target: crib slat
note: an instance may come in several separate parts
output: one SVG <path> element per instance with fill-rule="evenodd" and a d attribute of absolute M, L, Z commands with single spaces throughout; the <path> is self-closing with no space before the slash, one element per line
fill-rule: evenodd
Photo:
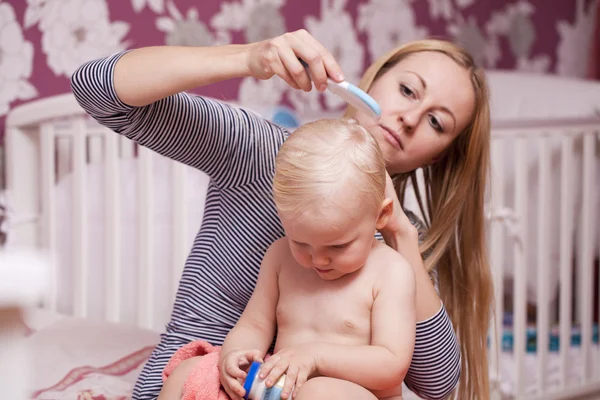
<path fill-rule="evenodd" d="M 573 140 L 572 136 L 563 136 L 561 146 L 561 166 L 560 233 L 560 336 L 559 340 L 560 346 L 560 387 L 565 388 L 568 386 L 569 354 L 571 335 L 572 278 L 571 257 L 571 251 L 573 244 L 571 233 L 573 228 L 573 222 L 571 216 L 571 209 L 573 202 L 573 188 L 572 184 L 573 160 Z"/>
<path fill-rule="evenodd" d="M 503 269 L 504 263 L 504 228 L 501 221 L 492 219 L 490 226 L 490 254 L 492 262 L 492 269 L 494 285 L 495 304 L 494 329 L 490 339 L 491 347 L 490 355 L 491 365 L 497 378 L 499 379 L 500 373 L 499 365 L 503 326 L 503 298 L 504 288 L 503 281 L 504 273 Z M 491 212 L 498 210 L 504 205 L 505 187 L 504 161 L 505 141 L 501 139 L 497 139 L 492 142 L 492 156 L 494 161 L 491 165 L 499 165 L 492 171 L 493 175 L 491 180 L 492 188 L 492 199 Z"/>
<path fill-rule="evenodd" d="M 86 134 L 85 120 L 81 117 L 75 124 L 76 130 L 73 136 L 73 173 L 74 179 L 73 204 L 74 208 L 73 219 L 73 245 L 74 285 L 74 315 L 80 317 L 86 317 L 88 310 L 88 303 L 87 299 L 88 287 L 88 258 L 87 235 L 88 230 L 86 217 L 85 219 L 87 200 L 85 171 L 86 161 Z"/>
<path fill-rule="evenodd" d="M 153 152 L 140 146 L 138 149 L 138 158 L 137 162 L 138 170 L 138 195 L 139 203 L 138 226 L 138 261 L 139 271 L 138 280 L 139 284 L 138 289 L 138 318 L 140 326 L 147 328 L 152 328 L 153 318 L 154 279 L 153 250 L 154 244 L 152 240 L 154 236 L 153 227 L 153 185 L 152 164 Z"/>
<path fill-rule="evenodd" d="M 47 297 L 44 301 L 44 307 L 53 311 L 57 311 L 58 275 L 56 271 L 57 263 L 56 256 L 58 253 L 56 236 L 57 224 L 57 218 L 56 199 L 54 187 L 56 180 L 55 172 L 56 170 L 55 144 L 56 134 L 53 123 L 45 123 L 40 127 L 41 141 L 41 173 L 42 225 L 43 244 L 48 250 L 48 260 L 51 271 L 49 276 L 51 280 L 47 293 Z"/>
<path fill-rule="evenodd" d="M 174 216 L 173 253 L 172 270 L 172 291 L 173 289 L 172 299 L 174 300 L 185 261 L 191 246 L 191 242 L 188 236 L 188 223 L 189 219 L 187 203 L 188 196 L 187 185 L 187 167 L 182 164 L 178 163 L 173 165 L 172 172 L 173 196 L 172 200 Z"/>
<path fill-rule="evenodd" d="M 538 138 L 538 146 L 540 150 L 539 159 L 539 180 L 540 184 L 538 197 L 539 201 L 538 213 L 537 242 L 537 318 L 537 342 L 536 342 L 538 369 L 537 389 L 540 395 L 546 391 L 547 365 L 547 357 L 549 341 L 549 291 L 547 275 L 547 269 L 550 264 L 549 227 L 548 221 L 551 221 L 551 212 L 548 201 L 552 195 L 550 191 L 550 148 L 549 141 L 551 136 L 544 136 Z"/>
<path fill-rule="evenodd" d="M 105 295 L 105 312 L 107 321 L 119 322 L 121 317 L 120 309 L 121 305 L 121 277 L 122 273 L 121 269 L 121 237 L 119 228 L 121 223 L 120 192 L 120 182 L 118 170 L 118 136 L 111 131 L 106 131 L 103 136 L 104 148 L 104 179 L 105 231 L 106 276 Z"/>
<path fill-rule="evenodd" d="M 118 138 L 120 153 L 121 158 L 126 159 L 132 159 L 135 155 L 135 150 L 136 146 L 134 142 L 126 137 L 119 134 Z"/>
<path fill-rule="evenodd" d="M 584 370 L 583 379 L 586 383 L 590 381 L 592 368 L 591 359 L 592 327 L 593 309 L 592 310 L 593 294 L 593 231 L 594 227 L 597 223 L 593 206 L 594 198 L 594 189 L 597 184 L 595 180 L 595 134 L 588 132 L 583 136 L 583 193 L 581 219 L 581 251 L 579 255 L 579 273 L 582 290 L 580 294 L 581 314 L 581 342 L 583 358 L 583 364 Z"/>
<path fill-rule="evenodd" d="M 527 139 L 521 137 L 517 137 L 515 145 L 515 159 L 516 163 L 515 168 L 516 174 L 515 209 L 518 220 L 518 230 L 520 239 L 514 247 L 514 258 L 515 262 L 514 271 L 515 280 L 514 285 L 514 350 L 516 365 L 516 391 L 519 395 L 524 393 L 524 358 L 526 347 L 525 335 L 526 329 L 526 283 L 527 276 L 526 259 L 527 245 L 526 241 L 527 213 L 527 174 L 523 171 L 526 171 L 526 151 Z"/>

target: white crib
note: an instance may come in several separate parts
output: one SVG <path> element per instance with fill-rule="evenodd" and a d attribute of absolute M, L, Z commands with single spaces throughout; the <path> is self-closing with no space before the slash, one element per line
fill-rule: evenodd
<path fill-rule="evenodd" d="M 34 339 L 47 345 L 52 339 L 98 351 L 97 368 L 83 371 L 76 366 L 88 365 L 74 357 L 64 370 L 58 367 L 60 360 L 36 361 L 33 398 L 67 398 L 67 393 L 101 393 L 105 384 L 114 392 L 126 393 L 168 318 L 181 270 L 201 220 L 208 178 L 200 172 L 157 155 L 99 126 L 85 115 L 70 93 L 25 104 L 12 110 L 7 119 L 8 200 L 11 215 L 9 245 L 47 249 L 52 260 L 50 289 L 38 310 L 29 310 Z M 600 392 L 600 360 L 598 356 L 597 327 L 599 314 L 597 262 L 600 245 L 598 204 L 600 159 L 600 119 L 573 104 L 546 103 L 545 116 L 535 115 L 535 99 L 550 83 L 556 91 L 575 86 L 594 87 L 586 99 L 600 107 L 600 86 L 545 77 L 533 81 L 528 77 L 529 89 L 520 84 L 520 96 L 512 96 L 507 81 L 516 79 L 514 74 L 490 73 L 493 111 L 492 180 L 488 205 L 489 243 L 496 293 L 496 313 L 490 339 L 490 359 L 495 393 L 513 399 L 560 399 Z M 81 340 L 63 330 L 64 336 L 57 336 L 63 323 L 72 332 L 83 332 L 93 325 L 94 341 Z M 526 332 L 537 332 L 536 344 L 527 343 Z M 52 331 L 51 339 L 40 338 L 48 330 Z M 530 107 L 527 118 L 517 115 Z M 527 315 L 535 309 L 535 320 Z M 88 377 L 92 382 L 82 387 Z"/>

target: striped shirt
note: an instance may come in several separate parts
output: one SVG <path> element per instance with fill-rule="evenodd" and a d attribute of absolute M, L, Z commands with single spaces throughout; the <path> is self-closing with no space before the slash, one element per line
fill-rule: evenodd
<path fill-rule="evenodd" d="M 243 311 L 254 289 L 261 261 L 269 245 L 285 235 L 276 211 L 271 189 L 276 153 L 289 135 L 289 131 L 251 112 L 199 96 L 182 93 L 174 95 L 144 107 L 131 107 L 120 101 L 116 94 L 113 82 L 114 67 L 122 52 L 109 57 L 89 62 L 81 66 L 71 77 L 72 89 L 80 105 L 99 123 L 160 154 L 199 169 L 210 177 L 202 225 L 195 239 L 180 280 L 171 318 L 159 343 L 140 374 L 133 392 L 133 399 L 156 399 L 162 387 L 161 373 L 172 354 L 189 341 L 201 339 L 220 346 Z M 406 385 L 419 396 L 428 399 L 446 398 L 456 386 L 460 375 L 460 349 L 447 312 L 442 305 L 437 315 L 417 323 L 415 347 L 411 366 L 405 378 Z"/>

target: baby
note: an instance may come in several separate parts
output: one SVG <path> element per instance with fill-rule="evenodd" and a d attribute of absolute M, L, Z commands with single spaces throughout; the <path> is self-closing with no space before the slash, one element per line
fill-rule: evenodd
<path fill-rule="evenodd" d="M 334 390 L 340 398 L 401 399 L 401 384 L 411 361 L 415 336 L 415 283 L 412 268 L 401 255 L 374 237 L 376 230 L 384 227 L 392 214 L 393 202 L 385 196 L 386 175 L 384 158 L 374 138 L 355 121 L 328 119 L 309 123 L 297 129 L 283 145 L 277 157 L 273 187 L 275 202 L 286 236 L 271 245 L 264 257 L 253 294 L 238 322 L 225 339 L 218 358 L 221 385 L 231 398 L 238 399 L 246 394 L 242 384 L 250 362 L 265 360 L 258 375 L 271 387 L 282 374 L 287 374 L 281 397 L 312 398 L 310 384 Z M 266 357 L 275 335 L 276 339 L 273 355 Z M 187 396 L 178 384 L 176 399 Z M 317 378 L 303 389 L 303 384 L 312 378 Z M 167 398 L 166 384 L 160 399 Z"/>
<path fill-rule="evenodd" d="M 392 212 L 392 200 L 385 197 L 386 174 L 383 156 L 374 138 L 357 123 L 341 120 L 321 120 L 301 126 L 283 145 L 277 157 L 273 188 L 275 201 L 286 236 L 272 244 L 264 258 L 253 295 L 239 321 L 226 338 L 222 348 L 220 362 L 221 382 L 229 394 L 245 395 L 239 380 L 245 377 L 244 369 L 251 360 L 245 355 L 250 354 L 261 360 L 265 355 L 277 330 L 277 337 L 273 356 L 266 360 L 260 371 L 260 377 L 266 377 L 267 386 L 272 385 L 283 373 L 287 374 L 282 397 L 296 396 L 308 379 L 318 376 L 347 381 L 370 390 L 378 397 L 400 398 L 402 381 L 411 361 L 415 332 L 415 283 L 412 269 L 400 254 L 374 238 L 376 230 L 384 227 Z"/>

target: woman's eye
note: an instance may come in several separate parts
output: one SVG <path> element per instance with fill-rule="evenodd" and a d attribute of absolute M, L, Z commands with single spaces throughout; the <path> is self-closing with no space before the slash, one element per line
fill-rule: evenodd
<path fill-rule="evenodd" d="M 444 131 L 443 130 L 443 128 L 438 119 L 435 116 L 431 116 L 429 117 L 431 126 L 436 130 L 440 132 Z"/>
<path fill-rule="evenodd" d="M 410 97 L 414 97 L 415 94 L 414 93 L 409 87 L 403 84 L 400 85 L 400 90 L 403 95 Z"/>

